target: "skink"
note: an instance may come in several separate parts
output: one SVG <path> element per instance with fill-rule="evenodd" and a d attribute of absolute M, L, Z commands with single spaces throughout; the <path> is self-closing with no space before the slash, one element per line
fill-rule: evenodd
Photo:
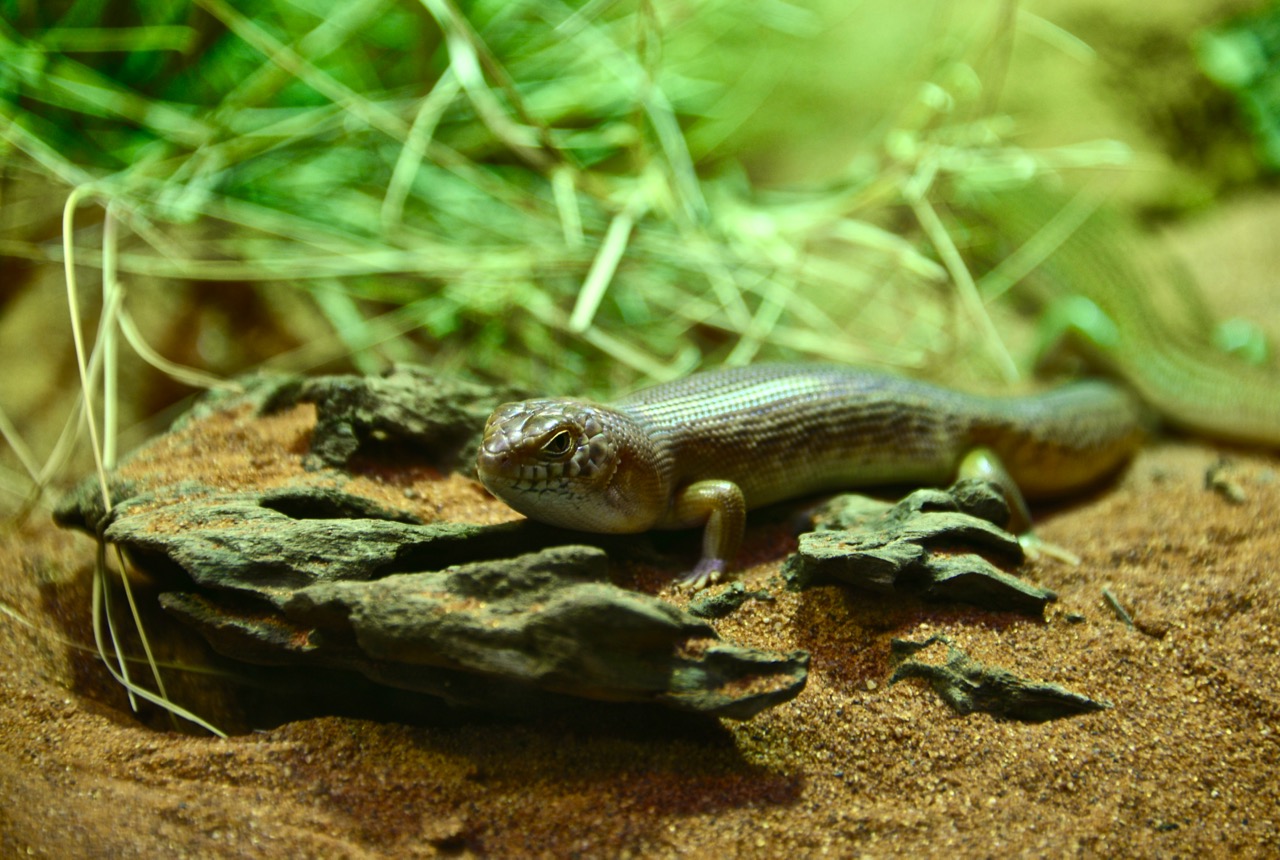
<path fill-rule="evenodd" d="M 1140 444 L 1143 420 L 1139 405 L 1122 389 L 1100 382 L 1081 382 L 1031 396 L 1002 398 L 976 396 L 894 376 L 840 366 L 780 364 L 716 370 L 647 388 L 608 405 L 567 398 L 531 400 L 500 406 L 488 420 L 478 460 L 478 475 L 487 489 L 522 514 L 553 525 L 592 532 L 629 533 L 658 528 L 704 527 L 702 558 L 685 580 L 696 587 L 718 578 L 732 561 L 741 543 L 747 509 L 819 491 L 889 484 L 937 484 L 953 479 L 971 451 L 992 451 L 1010 480 L 1029 497 L 1054 496 L 1086 486 L 1118 468 Z"/>

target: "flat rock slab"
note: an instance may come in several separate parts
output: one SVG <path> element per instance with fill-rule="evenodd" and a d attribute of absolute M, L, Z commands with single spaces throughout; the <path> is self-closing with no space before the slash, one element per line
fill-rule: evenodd
<path fill-rule="evenodd" d="M 665 601 L 611 584 L 606 553 L 597 547 L 560 545 L 583 536 L 522 522 L 486 522 L 495 507 L 466 475 L 484 419 L 508 393 L 436 378 L 422 370 L 401 368 L 384 377 L 254 378 L 240 394 L 205 400 L 171 431 L 141 448 L 108 477 L 109 507 L 96 481 L 87 481 L 58 506 L 57 520 L 109 540 L 163 583 L 160 605 L 196 630 L 222 655 L 250 663 L 353 671 L 386 686 L 434 694 L 452 703 L 521 715 L 576 699 L 656 704 L 683 711 L 742 719 L 798 695 L 808 677 L 806 652 L 779 653 L 725 643 L 708 623 Z"/>
<path fill-rule="evenodd" d="M 367 581 L 332 580 L 275 592 L 271 612 L 206 593 L 167 593 L 160 598 L 163 606 L 201 631 L 218 652 L 250 662 L 287 665 L 296 663 L 354 669 L 374 681 L 439 696 L 457 704 L 511 708 L 538 704 L 534 690 L 598 700 L 648 702 L 719 716 L 748 718 L 768 706 L 793 697 L 804 681 L 808 660 L 804 652 L 781 655 L 722 642 L 713 629 L 670 604 L 607 583 L 607 556 L 596 547 L 564 546 L 507 559 L 461 565 L 438 572 L 392 574 Z"/>

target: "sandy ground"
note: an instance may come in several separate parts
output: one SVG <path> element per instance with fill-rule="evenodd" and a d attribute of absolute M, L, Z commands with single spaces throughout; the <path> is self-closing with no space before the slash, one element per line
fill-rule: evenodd
<path fill-rule="evenodd" d="M 440 717 L 374 722 L 320 715 L 224 740 L 176 733 L 153 714 L 142 724 L 94 657 L 70 644 L 92 642 L 88 593 L 93 543 L 40 522 L 2 534 L 0 640 L 0 844 L 6 854 L 45 856 L 705 856 L 1006 855 L 1280 855 L 1280 651 L 1280 458 L 1169 440 L 1146 449 L 1116 484 L 1096 497 L 1041 516 L 1043 536 L 1081 554 L 1080 567 L 1038 562 L 1026 574 L 1062 595 L 1043 620 L 870 596 L 834 585 L 747 604 L 716 626 L 728 639 L 778 650 L 806 648 L 813 656 L 809 686 L 797 699 L 744 723 L 594 709 L 538 722 Z M 945 633 L 972 657 L 1115 704 L 1105 712 L 1036 725 L 955 714 L 919 681 L 887 686 L 890 639 Z M 791 541 L 779 526 L 763 526 L 748 545 L 747 587 L 767 587 Z M 203 676 L 170 671 L 178 700 L 202 700 Z M 1135 616 L 1136 630 L 1123 625 L 1103 601 L 1104 586 Z M 1235 485 L 1244 501 L 1205 486 L 1210 469 Z M 656 574 L 640 572 L 635 581 L 680 601 Z"/>

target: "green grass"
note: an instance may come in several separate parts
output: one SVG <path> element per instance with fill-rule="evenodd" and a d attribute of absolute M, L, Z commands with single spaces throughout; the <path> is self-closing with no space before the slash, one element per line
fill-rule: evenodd
<path fill-rule="evenodd" d="M 10 174 L 31 174 L 66 195 L 75 189 L 118 221 L 120 277 L 155 282 L 225 281 L 261 291 L 286 287 L 309 292 L 344 354 L 360 369 L 374 371 L 391 356 L 434 362 L 558 391 L 609 391 L 647 379 L 670 378 L 705 364 L 798 356 L 926 369 L 967 351 L 989 375 L 1011 377 L 1015 369 L 973 291 L 939 208 L 954 178 L 1024 177 L 1048 166 L 1046 158 L 1006 146 L 997 123 L 983 113 L 980 46 L 1012 36 L 1011 20 L 987 13 L 959 24 L 935 1 L 917 4 L 937 49 L 914 48 L 913 74 L 893 85 L 909 98 L 877 120 L 829 182 L 788 192 L 761 190 L 740 166 L 735 140 L 763 114 L 802 115 L 757 67 L 807 48 L 842 4 L 803 8 L 780 2 L 639 3 L 481 2 L 367 0 L 344 4 L 294 2 L 10 3 L 0 24 L 1 125 Z M 74 224 L 80 264 L 102 267 L 101 213 L 85 209 Z M 8 228 L 0 253 L 57 263 L 64 251 Z M 967 325 L 957 325 L 948 282 L 958 284 Z M 863 9 L 859 24 L 874 27 L 878 15 Z"/>

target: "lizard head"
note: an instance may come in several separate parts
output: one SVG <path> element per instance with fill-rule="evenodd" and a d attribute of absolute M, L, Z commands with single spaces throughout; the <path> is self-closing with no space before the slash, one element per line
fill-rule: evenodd
<path fill-rule="evenodd" d="M 665 512 L 666 498 L 650 441 L 629 416 L 606 407 L 574 399 L 537 399 L 501 405 L 486 424 L 477 462 L 478 478 L 492 494 L 526 516 L 552 525 L 585 531 L 620 533 L 647 530 Z"/>

